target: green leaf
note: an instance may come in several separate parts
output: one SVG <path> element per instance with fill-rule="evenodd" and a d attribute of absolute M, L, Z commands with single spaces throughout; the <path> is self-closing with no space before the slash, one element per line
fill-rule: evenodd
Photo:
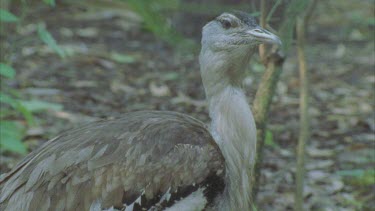
<path fill-rule="evenodd" d="M 30 111 L 26 108 L 18 101 L 17 105 L 16 110 L 22 113 L 23 116 L 27 122 L 28 125 L 32 126 L 34 123 L 34 119 L 32 114 L 31 111 Z"/>
<path fill-rule="evenodd" d="M 173 80 L 175 80 L 179 78 L 179 74 L 176 72 L 171 72 L 167 73 L 163 75 L 163 79 L 168 81 Z"/>
<path fill-rule="evenodd" d="M 65 58 L 66 54 L 65 53 L 59 46 L 53 37 L 47 30 L 44 25 L 40 23 L 37 28 L 38 34 L 40 39 L 46 44 L 53 50 L 62 58 Z"/>
<path fill-rule="evenodd" d="M 341 175 L 339 176 L 347 177 L 347 181 L 351 184 L 356 185 L 370 186 L 375 184 L 375 170 L 373 169 L 367 169 L 369 170 L 363 169 L 353 169 L 351 170 L 341 170 L 336 172 L 336 174 Z"/>
<path fill-rule="evenodd" d="M 29 126 L 34 124 L 34 120 L 31 112 L 21 104 L 19 100 L 15 99 L 12 97 L 8 95 L 1 93 L 0 94 L 0 102 L 6 104 L 10 105 L 13 109 L 21 113 L 26 120 Z"/>
<path fill-rule="evenodd" d="M 14 78 L 14 77 L 16 73 L 14 69 L 10 66 L 7 65 L 3 63 L 0 63 L 0 75 L 1 75 L 8 78 Z"/>
<path fill-rule="evenodd" d="M 258 11 L 253 12 L 249 13 L 249 15 L 254 17 L 258 17 L 262 14 Z"/>
<path fill-rule="evenodd" d="M 19 124 L 15 124 L 17 123 L 13 121 L 0 121 L 0 145 L 2 150 L 14 152 L 21 154 L 25 154 L 27 153 L 27 149 L 25 145 L 23 144 L 22 140 L 24 132 L 24 128 Z"/>
<path fill-rule="evenodd" d="M 15 108 L 17 103 L 17 100 L 8 95 L 4 94 L 5 93 L 0 93 L 0 102 L 6 104 L 7 104 Z"/>
<path fill-rule="evenodd" d="M 256 62 L 252 62 L 251 67 L 254 72 L 260 73 L 265 71 L 265 66 L 263 64 Z"/>
<path fill-rule="evenodd" d="M 20 100 L 19 103 L 29 111 L 32 112 L 38 112 L 46 110 L 53 110 L 58 111 L 62 110 L 63 106 L 60 104 L 51 103 L 43 101 L 36 100 L 24 101 Z"/>
<path fill-rule="evenodd" d="M 336 172 L 336 174 L 341 175 L 339 176 L 344 176 L 359 177 L 363 176 L 365 174 L 365 170 L 361 169 L 355 169 L 351 170 L 341 170 Z"/>
<path fill-rule="evenodd" d="M 54 7 L 55 5 L 55 0 L 43 0 L 43 2 L 49 5 Z"/>
<path fill-rule="evenodd" d="M 14 22 L 18 21 L 18 17 L 11 13 L 5 10 L 1 9 L 0 10 L 0 22 Z"/>
<path fill-rule="evenodd" d="M 127 55 L 114 52 L 110 54 L 110 59 L 111 59 L 116 62 L 121 63 L 133 63 L 137 60 L 132 56 Z"/>
<path fill-rule="evenodd" d="M 273 134 L 270 130 L 266 130 L 265 139 L 265 144 L 268 146 L 274 147 L 275 148 L 279 146 L 274 142 Z"/>

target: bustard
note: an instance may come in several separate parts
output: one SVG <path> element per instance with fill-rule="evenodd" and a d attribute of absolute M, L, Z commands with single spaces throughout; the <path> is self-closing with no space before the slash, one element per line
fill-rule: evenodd
<path fill-rule="evenodd" d="M 209 127 L 187 115 L 173 112 L 155 111 L 145 111 L 129 113 L 119 119 L 95 122 L 79 128 L 67 131 L 49 141 L 29 155 L 8 173 L 0 177 L 0 210 L 18 211 L 27 210 L 97 210 L 116 209 L 129 211 L 134 210 L 209 210 L 242 211 L 251 210 L 250 189 L 250 174 L 253 166 L 256 147 L 256 128 L 251 111 L 241 87 L 241 80 L 246 66 L 259 43 L 280 44 L 280 38 L 258 26 L 254 18 L 242 12 L 234 12 L 222 14 L 205 25 L 202 32 L 202 46 L 199 58 L 202 78 L 209 105 L 209 114 L 212 121 Z"/>

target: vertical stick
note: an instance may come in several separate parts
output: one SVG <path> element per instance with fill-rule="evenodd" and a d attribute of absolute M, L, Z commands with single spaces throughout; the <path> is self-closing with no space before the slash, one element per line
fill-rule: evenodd
<path fill-rule="evenodd" d="M 297 44 L 297 52 L 299 65 L 300 85 L 300 130 L 298 143 L 297 150 L 297 161 L 296 180 L 295 203 L 295 211 L 303 211 L 303 198 L 304 180 L 305 168 L 304 164 L 305 158 L 305 149 L 306 143 L 309 139 L 310 136 L 309 123 L 308 107 L 309 95 L 308 88 L 309 90 L 308 75 L 306 64 L 304 48 L 305 38 L 305 23 L 304 18 L 298 17 L 296 22 Z"/>
<path fill-rule="evenodd" d="M 257 129 L 257 147 L 256 160 L 253 171 L 252 176 L 251 185 L 252 183 L 252 199 L 256 201 L 256 197 L 259 190 L 259 183 L 261 172 L 261 167 L 263 159 L 263 151 L 265 141 L 265 137 L 267 126 L 268 115 L 273 95 L 274 95 L 275 88 L 282 70 L 283 57 L 278 56 L 271 60 L 267 61 L 267 69 L 263 76 L 255 97 L 253 104 L 254 118 L 256 123 Z"/>
<path fill-rule="evenodd" d="M 267 126 L 268 115 L 270 108 L 270 106 L 279 77 L 282 69 L 282 65 L 284 60 L 284 56 L 280 54 L 276 51 L 272 52 L 267 51 L 264 45 L 260 45 L 259 50 L 260 56 L 262 61 L 266 68 L 265 72 L 262 78 L 258 88 L 256 94 L 253 104 L 253 109 L 254 117 L 257 127 L 257 145 L 256 160 L 255 162 L 251 180 L 252 188 L 252 200 L 255 201 L 259 188 L 259 181 L 261 173 L 261 168 L 263 157 L 263 151 Z M 267 15 L 266 8 L 266 0 L 261 0 L 261 21 L 260 19 L 261 26 L 265 28 L 266 24 L 266 19 Z"/>
<path fill-rule="evenodd" d="M 266 6 L 266 0 L 261 0 L 260 10 L 261 14 L 260 19 L 260 25 L 262 28 L 266 28 L 266 19 L 267 15 Z M 266 49 L 264 44 L 261 44 L 259 47 L 259 54 L 262 62 L 264 63 L 266 53 Z"/>
<path fill-rule="evenodd" d="M 306 144 L 310 138 L 310 118 L 308 113 L 309 105 L 309 80 L 304 47 L 305 43 L 305 36 L 306 26 L 310 19 L 317 4 L 318 0 L 312 0 L 306 10 L 304 15 L 297 18 L 296 25 L 297 47 L 297 53 L 299 65 L 300 85 L 300 129 L 297 150 L 297 157 L 296 180 L 295 203 L 295 211 L 303 211 L 303 201 L 305 166 L 305 150 Z"/>

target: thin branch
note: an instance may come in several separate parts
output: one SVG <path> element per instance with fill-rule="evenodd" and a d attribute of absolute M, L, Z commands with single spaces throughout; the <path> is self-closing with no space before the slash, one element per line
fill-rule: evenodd
<path fill-rule="evenodd" d="M 267 127 L 268 115 L 270 108 L 271 102 L 274 95 L 275 89 L 281 73 L 282 69 L 282 65 L 284 60 L 284 56 L 275 52 L 271 54 L 268 58 L 266 62 L 266 70 L 263 76 L 260 84 L 257 91 L 253 104 L 253 109 L 254 117 L 257 127 L 257 150 L 256 161 L 253 171 L 251 184 L 253 184 L 252 195 L 252 199 L 255 200 L 259 189 L 259 180 L 261 172 L 261 168 L 263 157 L 263 151 Z"/>
<path fill-rule="evenodd" d="M 300 91 L 300 130 L 298 143 L 297 150 L 297 160 L 296 181 L 295 204 L 295 210 L 299 211 L 303 210 L 303 200 L 304 178 L 305 168 L 304 164 L 305 160 L 305 148 L 306 144 L 309 139 L 310 135 L 309 126 L 308 103 L 308 99 L 309 95 L 308 90 L 308 80 L 304 49 L 305 27 L 305 23 L 303 18 L 298 17 L 296 22 L 297 42 L 297 52 L 299 65 L 300 83 L 301 84 Z"/>
<path fill-rule="evenodd" d="M 261 168 L 263 156 L 263 151 L 267 126 L 268 114 L 270 109 L 270 105 L 274 94 L 276 85 L 279 79 L 280 74 L 282 69 L 282 64 L 284 60 L 284 56 L 279 53 L 277 48 L 272 51 L 267 51 L 264 45 L 260 45 L 259 50 L 260 56 L 262 61 L 266 67 L 266 70 L 263 76 L 257 91 L 253 104 L 253 111 L 255 120 L 257 127 L 257 149 L 256 160 L 253 171 L 251 180 L 252 188 L 252 199 L 255 200 L 259 189 L 259 180 L 261 172 Z M 266 9 L 266 0 L 261 0 L 261 15 L 260 22 L 262 27 L 266 28 L 267 24 L 266 21 L 267 14 Z"/>
<path fill-rule="evenodd" d="M 312 15 L 317 3 L 317 0 L 313 0 L 302 17 L 297 17 L 296 25 L 297 47 L 297 53 L 299 66 L 300 86 L 300 129 L 297 150 L 296 182 L 295 201 L 295 211 L 303 211 L 304 189 L 305 162 L 305 152 L 306 144 L 310 138 L 310 118 L 308 113 L 309 105 L 309 80 L 304 48 L 305 44 L 305 34 L 306 26 Z"/>
<path fill-rule="evenodd" d="M 266 6 L 266 0 L 261 0 L 260 10 L 261 14 L 260 19 L 260 26 L 264 28 L 266 28 L 266 19 L 267 15 Z M 259 54 L 262 62 L 264 63 L 265 58 L 266 54 L 266 49 L 264 44 L 261 44 L 259 47 Z"/>
<path fill-rule="evenodd" d="M 299 68 L 300 82 L 301 85 L 300 90 L 300 125 L 298 141 L 297 150 L 297 157 L 296 180 L 296 188 L 294 205 L 296 210 L 303 210 L 303 192 L 304 186 L 305 164 L 305 157 L 306 145 L 310 138 L 310 119 L 308 111 L 309 109 L 309 80 L 308 73 L 306 65 L 305 48 L 305 33 L 307 24 L 310 19 L 318 1 L 317 0 L 313 0 L 302 17 L 297 17 L 296 27 L 297 41 L 297 52 Z"/>
<path fill-rule="evenodd" d="M 308 24 L 310 20 L 312 15 L 315 10 L 318 0 L 312 0 L 311 4 L 309 4 L 308 8 L 306 10 L 304 17 L 304 22 L 306 26 L 307 22 Z"/>

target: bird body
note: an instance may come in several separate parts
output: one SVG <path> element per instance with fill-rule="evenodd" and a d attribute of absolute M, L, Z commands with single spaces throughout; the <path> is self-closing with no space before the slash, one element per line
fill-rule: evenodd
<path fill-rule="evenodd" d="M 46 143 L 37 150 L 31 153 L 10 172 L 0 177 L 0 210 L 101 210 L 116 209 L 128 211 L 137 210 L 165 210 L 174 211 L 219 210 L 226 211 L 251 210 L 250 192 L 251 188 L 250 180 L 256 149 L 256 128 L 251 111 L 241 87 L 241 80 L 246 66 L 257 44 L 265 42 L 274 43 L 281 42 L 276 36 L 260 28 L 252 17 L 242 12 L 222 14 L 203 28 L 202 39 L 202 49 L 199 57 L 202 79 L 209 105 L 209 112 L 212 121 L 208 129 L 202 122 L 183 114 L 173 112 L 147 111 L 129 113 L 118 119 L 95 122 L 79 128 L 67 131 Z"/>
<path fill-rule="evenodd" d="M 125 204 L 130 205 L 140 197 L 143 199 L 139 206 L 149 209 L 167 207 L 168 203 L 186 196 L 186 191 L 191 192 L 205 187 L 205 194 L 219 194 L 223 181 L 216 180 L 223 177 L 225 171 L 224 160 L 217 146 L 203 123 L 186 115 L 172 112 L 144 111 L 125 114 L 121 119 L 96 122 L 64 133 L 48 142 L 28 156 L 14 169 L 0 180 L 2 188 L 0 202 L 10 210 L 87 210 L 97 201 L 101 208 L 121 208 Z M 170 200 L 162 200 L 162 196 L 170 192 Z"/>

